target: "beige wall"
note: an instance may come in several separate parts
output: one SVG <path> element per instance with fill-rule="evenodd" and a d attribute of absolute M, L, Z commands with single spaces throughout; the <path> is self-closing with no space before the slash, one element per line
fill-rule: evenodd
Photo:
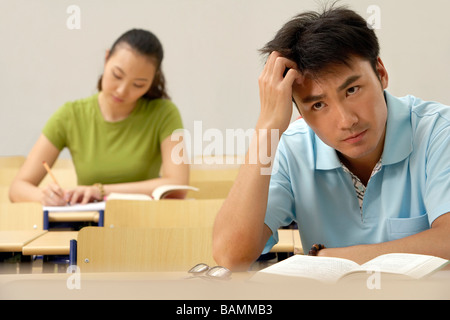
<path fill-rule="evenodd" d="M 297 13 L 306 9 L 317 9 L 317 0 L 159 0 L 0 0 L 0 140 L 0 155 L 27 155 L 46 121 L 55 110 L 66 101 L 94 94 L 98 77 L 102 72 L 104 53 L 121 33 L 133 27 L 146 28 L 156 33 L 163 43 L 166 53 L 164 67 L 171 96 L 181 111 L 186 128 L 193 132 L 194 121 L 202 121 L 203 131 L 213 127 L 223 132 L 227 129 L 252 129 L 258 116 L 259 104 L 257 81 L 263 62 L 257 51 L 271 38 L 281 25 Z M 450 104 L 450 36 L 450 0 L 350 0 L 341 2 L 349 5 L 365 17 L 369 19 L 368 6 L 375 5 L 380 8 L 381 28 L 377 31 L 382 47 L 381 55 L 390 74 L 390 91 L 396 95 L 414 94 L 424 99 L 435 100 Z M 66 11 L 70 4 L 80 7 L 80 29 L 71 30 L 65 25 L 70 16 Z"/>

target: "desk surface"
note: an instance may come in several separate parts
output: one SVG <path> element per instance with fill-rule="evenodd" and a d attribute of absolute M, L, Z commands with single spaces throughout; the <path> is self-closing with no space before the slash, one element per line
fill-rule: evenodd
<path fill-rule="evenodd" d="M 28 231 L 0 231 L 0 252 L 21 252 L 23 247 L 24 246 L 32 241 L 48 232 L 44 230 L 30 230 Z"/>
<path fill-rule="evenodd" d="M 251 278 L 254 272 L 246 272 L 234 273 L 231 280 L 207 280 L 199 278 L 189 279 L 188 272 L 146 273 L 77 273 L 29 274 L 18 274 L 0 275 L 0 299 L 123 299 L 188 300 L 238 300 L 242 299 L 261 300 L 273 300 L 282 299 L 287 300 L 310 299 L 412 299 L 450 299 L 450 270 L 443 270 L 436 273 L 426 280 L 404 280 L 387 279 L 382 281 L 380 289 L 368 289 L 365 279 L 339 284 L 325 284 L 297 279 L 289 285 L 285 283 L 266 283 L 252 282 Z"/>
<path fill-rule="evenodd" d="M 24 255 L 68 255 L 70 252 L 70 240 L 77 239 L 78 231 L 50 231 L 30 242 L 24 246 L 22 251 Z"/>

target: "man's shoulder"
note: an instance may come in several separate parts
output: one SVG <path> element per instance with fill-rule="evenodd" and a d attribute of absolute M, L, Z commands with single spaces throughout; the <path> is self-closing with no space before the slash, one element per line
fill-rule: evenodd
<path fill-rule="evenodd" d="M 307 161 L 315 161 L 316 154 L 325 152 L 326 156 L 330 150 L 335 150 L 324 144 L 316 135 L 303 119 L 297 119 L 291 123 L 286 131 L 284 132 L 280 141 L 280 152 L 284 154 L 294 161 L 299 161 L 303 162 Z"/>
<path fill-rule="evenodd" d="M 296 136 L 303 136 L 309 133 L 310 129 L 303 118 L 298 118 L 290 124 L 286 131 L 282 134 L 287 137 Z"/>
<path fill-rule="evenodd" d="M 445 120 L 450 121 L 450 106 L 440 102 L 430 100 L 428 101 L 412 95 L 408 95 L 401 97 L 395 97 L 391 95 L 388 95 L 388 104 L 392 106 L 402 105 L 409 108 L 411 113 L 413 117 L 425 118 L 431 116 L 437 116 L 441 117 Z"/>

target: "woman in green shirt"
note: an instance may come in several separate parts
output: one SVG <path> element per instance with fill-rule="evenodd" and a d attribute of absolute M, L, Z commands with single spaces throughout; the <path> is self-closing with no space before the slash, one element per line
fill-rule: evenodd
<path fill-rule="evenodd" d="M 163 50 L 158 38 L 149 31 L 133 29 L 122 35 L 106 53 L 104 72 L 98 83 L 99 93 L 87 98 L 66 103 L 50 118 L 10 188 L 10 199 L 15 202 L 20 201 L 38 201 L 47 206 L 82 203 L 100 200 L 111 192 L 151 194 L 156 187 L 167 184 L 188 184 L 189 168 L 186 161 L 179 161 L 184 155 L 179 150 L 180 140 L 170 138 L 174 130 L 182 128 L 182 121 L 178 109 L 170 100 L 165 90 L 165 81 L 161 68 Z M 42 188 L 38 187 L 46 173 L 43 163 L 45 160 L 51 167 L 65 146 L 69 149 L 77 174 L 78 186 L 71 190 L 63 190 L 55 183 Z M 184 193 L 180 192 L 174 197 L 184 197 Z M 172 158 L 173 151 L 177 159 Z"/>

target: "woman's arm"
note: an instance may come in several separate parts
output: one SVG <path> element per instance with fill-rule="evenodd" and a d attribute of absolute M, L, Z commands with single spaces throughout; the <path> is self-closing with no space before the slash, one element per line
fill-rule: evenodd
<path fill-rule="evenodd" d="M 43 165 L 43 161 L 47 162 L 51 167 L 58 157 L 60 152 L 47 138 L 45 135 L 41 134 L 18 173 L 11 185 L 9 193 L 10 200 L 13 202 L 28 201 L 33 201 L 40 202 L 44 205 L 52 206 L 63 205 L 66 203 L 64 199 L 64 192 L 57 184 L 51 184 L 42 189 L 38 187 L 40 183 L 47 173 Z"/>
<path fill-rule="evenodd" d="M 144 181 L 113 184 L 103 185 L 103 189 L 106 196 L 111 193 L 137 193 L 151 195 L 154 189 L 160 186 L 169 184 L 186 185 L 189 183 L 189 165 L 187 161 L 179 162 L 172 158 L 172 153 L 174 149 L 179 147 L 179 145 L 183 141 L 171 141 L 171 137 L 169 135 L 161 144 L 162 162 L 161 173 L 161 177 Z M 79 186 L 74 189 L 67 192 L 67 199 L 71 204 L 80 203 L 84 204 L 96 200 L 101 200 L 101 193 L 99 188 L 95 186 Z M 184 198 L 186 194 L 186 191 L 176 191 L 169 196 L 172 198 Z M 181 152 L 185 152 L 183 147 Z"/>

